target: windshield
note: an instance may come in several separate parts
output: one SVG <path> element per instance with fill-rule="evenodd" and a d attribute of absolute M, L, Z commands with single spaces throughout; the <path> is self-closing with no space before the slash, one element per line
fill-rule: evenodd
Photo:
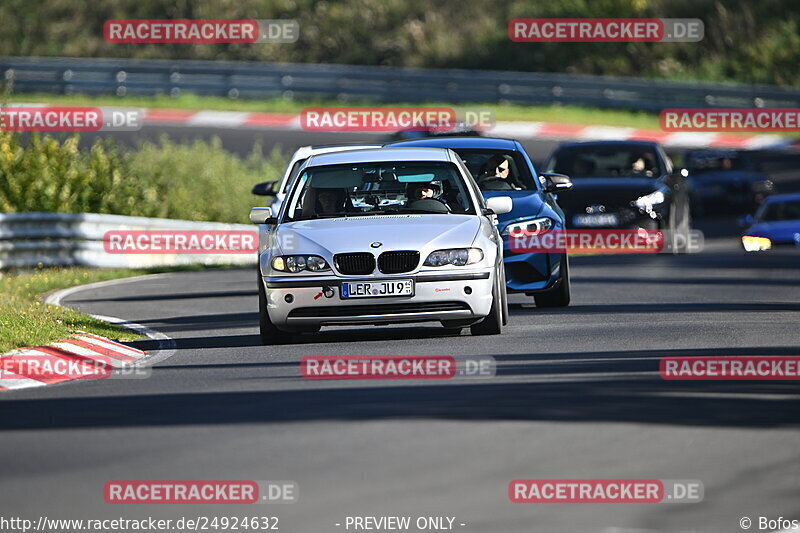
<path fill-rule="evenodd" d="M 557 151 L 547 164 L 547 171 L 564 174 L 574 178 L 607 177 L 659 177 L 664 171 L 655 152 L 647 146 L 578 146 L 563 148 Z"/>
<path fill-rule="evenodd" d="M 791 200 L 793 201 L 769 202 L 765 204 L 756 218 L 759 222 L 770 222 L 792 220 L 800 220 L 800 200 Z"/>
<path fill-rule="evenodd" d="M 498 150 L 485 150 L 453 149 L 463 161 L 482 191 L 497 190 L 536 190 L 536 186 L 528 166 L 519 152 Z"/>
<path fill-rule="evenodd" d="M 693 174 L 700 174 L 708 172 L 733 171 L 738 171 L 749 170 L 749 166 L 747 161 L 735 153 L 722 153 L 700 152 L 690 155 L 687 159 L 687 169 Z"/>
<path fill-rule="evenodd" d="M 456 166 L 451 163 L 423 162 L 404 162 L 400 163 L 370 163 L 307 168 L 297 181 L 286 209 L 285 220 L 291 221 L 348 216 L 421 213 L 428 214 L 475 214 L 475 209 L 463 179 Z"/>

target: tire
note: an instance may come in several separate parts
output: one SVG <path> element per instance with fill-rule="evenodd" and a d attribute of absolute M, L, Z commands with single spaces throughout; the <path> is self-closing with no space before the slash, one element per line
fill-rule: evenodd
<path fill-rule="evenodd" d="M 267 310 L 267 305 L 265 289 L 262 281 L 259 276 L 258 284 L 259 290 L 259 313 L 260 339 L 262 345 L 274 345 L 287 344 L 292 342 L 292 334 L 281 330 L 274 326 L 270 320 Z"/>
<path fill-rule="evenodd" d="M 566 253 L 562 256 L 561 269 L 561 275 L 560 282 L 557 287 L 541 294 L 534 294 L 535 306 L 544 308 L 561 307 L 565 307 L 569 305 L 571 298 L 570 279 L 569 272 L 568 257 Z"/>
<path fill-rule="evenodd" d="M 489 314 L 482 320 L 470 327 L 471 334 L 476 336 L 501 334 L 503 326 L 503 316 L 507 309 L 507 304 L 504 296 L 505 290 L 504 286 L 500 290 L 501 275 L 498 270 L 495 277 L 495 282 L 492 291 L 492 303 Z"/>
<path fill-rule="evenodd" d="M 509 320 L 508 297 L 505 272 L 505 268 L 503 265 L 500 270 L 502 275 L 500 286 L 500 293 L 503 299 L 503 310 L 502 325 L 504 326 L 508 325 Z"/>

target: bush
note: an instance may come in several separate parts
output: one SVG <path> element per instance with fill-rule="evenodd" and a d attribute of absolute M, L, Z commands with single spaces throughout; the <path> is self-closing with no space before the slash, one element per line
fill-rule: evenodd
<path fill-rule="evenodd" d="M 141 144 L 138 150 L 124 151 L 109 140 L 96 141 L 89 150 L 78 150 L 78 135 L 71 136 L 62 141 L 50 136 L 34 134 L 24 143 L 17 133 L 0 131 L 0 212 L 50 211 L 55 212 L 85 212 L 226 222 L 248 222 L 248 208 L 255 203 L 250 190 L 253 184 L 282 174 L 287 158 L 277 149 L 264 159 L 260 146 L 255 145 L 250 156 L 243 161 L 223 149 L 217 137 L 208 142 L 197 140 L 190 144 L 177 144 L 164 137 L 158 143 L 146 142 Z"/>

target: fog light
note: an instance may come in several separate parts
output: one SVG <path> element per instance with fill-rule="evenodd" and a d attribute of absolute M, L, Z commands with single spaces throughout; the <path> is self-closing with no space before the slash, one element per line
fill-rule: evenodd
<path fill-rule="evenodd" d="M 472 288 L 469 286 L 465 286 L 464 289 L 464 293 L 468 295 L 470 295 L 472 292 Z"/>
<path fill-rule="evenodd" d="M 286 294 L 284 298 L 285 302 L 290 304 L 293 302 L 293 298 L 294 299 L 292 294 Z"/>

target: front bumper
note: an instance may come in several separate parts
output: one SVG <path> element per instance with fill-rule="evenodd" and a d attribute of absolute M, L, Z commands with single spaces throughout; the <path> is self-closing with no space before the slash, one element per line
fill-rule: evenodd
<path fill-rule="evenodd" d="M 266 290 L 268 314 L 272 323 L 277 327 L 290 330 L 336 325 L 359 324 L 381 324 L 435 321 L 478 321 L 489 314 L 492 301 L 493 270 L 464 271 L 440 273 L 421 273 L 405 275 L 352 277 L 322 276 L 297 276 L 263 277 L 262 281 Z M 341 299 L 341 282 L 399 280 L 414 279 L 414 296 Z"/>
<path fill-rule="evenodd" d="M 504 264 L 507 292 L 519 292 L 532 293 L 547 290 L 554 285 L 560 276 L 560 263 L 563 257 L 562 253 L 517 253 L 510 251 L 506 245 L 504 252 Z"/>
<path fill-rule="evenodd" d="M 591 225 L 576 225 L 575 220 L 576 216 L 583 212 L 567 212 L 566 219 L 569 225 L 569 229 L 576 230 L 633 229 L 649 229 L 664 228 L 668 212 L 667 204 L 663 204 L 655 207 L 652 211 L 652 214 L 636 208 L 614 208 L 603 214 L 616 216 L 617 220 L 617 224 Z"/>

